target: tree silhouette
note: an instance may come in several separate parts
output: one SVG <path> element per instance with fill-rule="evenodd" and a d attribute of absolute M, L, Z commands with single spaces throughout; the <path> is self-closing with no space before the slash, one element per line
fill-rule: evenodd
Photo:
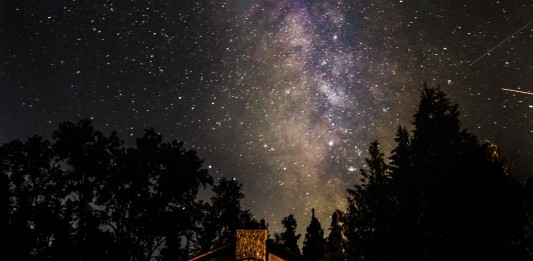
<path fill-rule="evenodd" d="M 60 206 L 56 199 L 59 192 L 54 190 L 55 177 L 57 169 L 51 165 L 53 155 L 49 142 L 40 137 L 33 137 L 24 142 L 16 140 L 2 146 L 0 152 L 2 177 L 1 181 L 2 199 L 2 224 L 5 228 L 1 234 L 7 250 L 8 257 L 12 252 L 15 259 L 29 259 L 35 255 L 45 255 L 57 246 L 57 242 L 69 232 L 61 231 L 62 227 L 56 225 L 62 221 L 58 214 Z"/>
<path fill-rule="evenodd" d="M 166 142 L 155 130 L 149 128 L 133 147 L 125 147 L 115 132 L 105 135 L 95 129 L 90 120 L 61 123 L 50 140 L 35 136 L 23 141 L 15 140 L 0 146 L 0 230 L 1 248 L 6 259 L 41 260 L 126 260 L 185 260 L 193 254 L 230 242 L 237 228 L 268 228 L 265 221 L 257 222 L 249 211 L 241 209 L 242 185 L 234 179 L 219 178 L 216 185 L 194 150 L 185 150 L 183 142 L 175 140 Z M 303 253 L 308 259 L 346 260 L 530 260 L 533 253 L 533 178 L 524 189 L 518 184 L 503 154 L 496 145 L 488 141 L 481 141 L 460 126 L 458 106 L 452 105 L 443 90 L 423 87 L 411 134 L 406 127 L 397 127 L 394 147 L 387 163 L 377 141 L 370 143 L 365 168 L 360 170 L 361 181 L 348 191 L 347 212 L 333 212 L 328 239 L 325 243 L 322 228 L 313 211 L 304 241 Z M 285 231 L 275 235 L 276 242 L 288 250 L 299 254 L 296 218 L 291 214 L 282 220 Z M 213 195 L 209 201 L 198 200 L 198 192 L 212 187 Z"/>
<path fill-rule="evenodd" d="M 94 130 L 91 120 L 82 120 L 77 123 L 67 122 L 60 124 L 58 129 L 52 134 L 53 142 L 53 149 L 57 156 L 57 160 L 63 164 L 62 182 L 64 186 L 67 213 L 65 212 L 68 222 L 77 224 L 72 231 L 73 241 L 81 259 L 90 256 L 95 256 L 97 253 L 92 244 L 98 244 L 101 232 L 99 228 L 100 224 L 96 210 L 93 204 L 99 196 L 100 189 L 111 166 L 112 152 L 122 144 L 113 135 L 108 139 L 101 133 Z"/>
<path fill-rule="evenodd" d="M 346 243 L 343 235 L 342 218 L 343 213 L 340 210 L 336 210 L 332 215 L 331 220 L 330 229 L 329 227 L 330 232 L 327 238 L 326 245 L 326 260 L 335 261 L 344 261 L 345 259 L 344 247 Z"/>
<path fill-rule="evenodd" d="M 475 136 L 460 128 L 457 105 L 451 105 L 444 92 L 438 89 L 429 89 L 424 86 L 418 111 L 415 115 L 415 128 L 412 140 L 412 151 L 415 174 L 419 181 L 421 194 L 420 225 L 424 235 L 421 241 L 425 242 L 424 250 L 428 258 L 454 259 L 475 258 L 504 260 L 514 255 L 515 236 L 519 235 L 523 223 L 520 206 L 519 188 L 514 178 L 505 171 L 505 163 L 500 158 L 492 156 L 499 154 L 494 147 L 479 142 Z"/>
<path fill-rule="evenodd" d="M 275 234 L 275 239 L 276 243 L 281 245 L 288 250 L 296 253 L 300 254 L 300 250 L 298 246 L 298 241 L 301 236 L 300 234 L 296 234 L 297 222 L 293 214 L 291 214 L 282 219 L 282 225 L 284 226 L 285 230 L 279 234 Z"/>
<path fill-rule="evenodd" d="M 199 233 L 206 203 L 196 200 L 200 187 L 212 184 L 212 178 L 201 166 L 203 161 L 197 157 L 195 151 L 183 149 L 183 143 L 178 141 L 162 142 L 162 136 L 152 129 L 146 130 L 144 136 L 137 140 L 137 147 L 123 148 L 123 142 L 113 133 L 107 136 L 95 130 L 90 120 L 83 120 L 76 123 L 68 122 L 60 124 L 58 130 L 53 133 L 51 142 L 39 137 L 33 137 L 24 142 L 16 140 L 0 146 L 0 224 L 2 241 L 7 243 L 1 245 L 8 259 L 98 260 L 103 259 L 135 260 L 162 259 L 186 259 L 194 248 L 190 245 Z"/>
<path fill-rule="evenodd" d="M 213 188 L 214 195 L 211 199 L 211 204 L 206 206 L 206 214 L 202 224 L 203 229 L 201 233 L 199 242 L 201 251 L 206 251 L 215 247 L 220 246 L 234 239 L 236 229 L 253 228 L 259 228 L 260 224 L 256 221 L 248 210 L 241 210 L 240 200 L 245 197 L 241 190 L 242 184 L 235 179 L 229 179 L 223 176 Z"/>
<path fill-rule="evenodd" d="M 371 156 L 365 160 L 369 169 L 361 169 L 360 172 L 362 178 L 360 184 L 354 186 L 354 189 L 348 189 L 348 211 L 347 211 L 344 224 L 346 237 L 350 243 L 346 249 L 347 253 L 349 259 L 357 259 L 386 260 L 390 259 L 390 252 L 386 251 L 382 251 L 382 249 L 388 249 L 392 243 L 390 227 L 395 210 L 390 183 L 390 177 L 388 171 L 389 167 L 385 162 L 384 155 L 379 149 L 379 143 L 375 141 L 370 144 L 368 151 Z"/>
<path fill-rule="evenodd" d="M 527 181 L 524 196 L 525 194 L 525 199 L 527 211 L 526 213 L 527 217 L 526 225 L 524 230 L 525 230 L 522 241 L 522 247 L 527 250 L 525 251 L 530 257 L 533 252 L 533 177 L 530 177 Z"/>
<path fill-rule="evenodd" d="M 421 182 L 414 176 L 411 142 L 408 130 L 404 127 L 400 126 L 397 128 L 395 141 L 397 145 L 391 152 L 390 161 L 390 176 L 391 196 L 395 202 L 396 208 L 390 223 L 391 239 L 395 244 L 390 245 L 388 250 L 392 257 L 401 260 L 414 260 L 420 252 L 421 234 L 418 224 L 420 213 L 420 199 L 421 195 L 419 187 Z"/>
<path fill-rule="evenodd" d="M 315 216 L 315 211 L 313 207 L 312 211 L 312 215 L 310 223 L 306 230 L 302 251 L 303 255 L 309 260 L 322 260 L 325 256 L 325 252 L 326 242 L 324 236 L 324 232 L 319 221 Z"/>
<path fill-rule="evenodd" d="M 370 144 L 369 151 L 370 157 L 365 160 L 369 169 L 360 169 L 361 178 L 361 184 L 355 185 L 354 189 L 348 189 L 349 196 L 348 201 L 348 209 L 345 219 L 345 233 L 350 243 L 346 249 L 347 253 L 349 259 L 386 260 L 390 258 L 390 253 L 381 249 L 386 249 L 393 243 L 390 236 L 390 225 L 395 213 L 395 207 L 391 194 L 390 177 L 388 171 L 389 166 L 384 162 L 384 154 L 379 151 L 379 142 L 375 141 Z"/>
<path fill-rule="evenodd" d="M 520 260 L 526 258 L 528 251 L 525 237 L 526 217 L 522 189 L 511 174 L 502 153 L 491 142 L 479 142 L 476 137 L 460 127 L 458 105 L 451 105 L 445 93 L 438 88 L 434 89 L 424 85 L 414 123 L 414 135 L 410 136 L 406 128 L 398 127 L 395 140 L 397 144 L 390 157 L 390 165 L 386 164 L 376 142 L 372 143 L 369 148 L 368 169 L 361 170 L 362 181 L 349 191 L 348 208 L 344 230 L 348 240 L 346 251 L 349 259 L 360 260 L 460 260 L 468 259 L 485 260 Z"/>
<path fill-rule="evenodd" d="M 118 160 L 120 169 L 116 169 L 109 186 L 114 193 L 108 196 L 111 207 L 103 209 L 108 213 L 109 225 L 118 244 L 127 251 L 126 255 L 135 257 L 139 259 L 150 259 L 158 250 L 166 257 L 173 259 L 181 258 L 189 252 L 181 243 L 181 238 L 190 239 L 192 232 L 197 224 L 195 217 L 200 216 L 200 203 L 195 200 L 200 187 L 211 183 L 211 178 L 205 169 L 201 169 L 202 160 L 197 157 L 195 151 L 183 149 L 183 142 L 173 141 L 165 143 L 161 141 L 163 136 L 150 129 L 145 131 L 144 136 L 137 140 L 137 147 L 126 150 Z"/>

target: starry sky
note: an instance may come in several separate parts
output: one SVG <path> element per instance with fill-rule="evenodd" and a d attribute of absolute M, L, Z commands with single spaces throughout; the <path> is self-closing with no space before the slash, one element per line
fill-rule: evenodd
<path fill-rule="evenodd" d="M 521 181 L 533 176 L 533 102 L 533 54 L 533 3 L 529 0 L 440 0 L 231 0 L 224 1 L 162 0 L 158 1 L 4 0 L 0 2 L 0 143 L 37 134 L 49 137 L 61 121 L 91 118 L 98 130 L 108 134 L 115 129 L 130 147 L 146 128 L 153 127 L 168 139 L 185 140 L 187 148 L 197 150 L 214 177 L 234 177 L 245 185 L 243 207 L 270 223 L 271 233 L 280 230 L 282 217 L 295 213 L 302 235 L 310 219 L 310 208 L 315 208 L 324 228 L 328 228 L 331 212 L 345 207 L 346 189 L 359 181 L 358 169 L 363 167 L 368 145 L 377 138 L 386 154 L 392 149 L 396 125 L 406 125 L 410 128 L 424 81 L 432 88 L 438 84 L 460 108 L 462 125 L 480 138 L 495 142 L 504 152 Z M 518 94 L 501 88 L 523 91 Z"/>

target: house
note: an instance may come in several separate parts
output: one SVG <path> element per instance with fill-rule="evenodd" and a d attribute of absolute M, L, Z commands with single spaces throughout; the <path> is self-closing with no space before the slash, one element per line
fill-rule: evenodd
<path fill-rule="evenodd" d="M 191 261 L 246 261 L 250 260 L 257 261 L 305 261 L 306 259 L 297 253 L 293 253 L 280 246 L 268 242 L 268 230 L 236 230 L 236 241 L 202 254 L 188 260 Z"/>

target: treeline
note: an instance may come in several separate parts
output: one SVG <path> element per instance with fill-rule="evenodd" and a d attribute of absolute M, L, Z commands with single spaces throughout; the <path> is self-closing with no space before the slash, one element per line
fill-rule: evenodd
<path fill-rule="evenodd" d="M 244 196 L 239 181 L 224 178 L 213 180 L 194 151 L 185 149 L 181 141 L 163 142 L 162 136 L 151 129 L 146 131 L 133 147 L 125 147 L 115 132 L 108 136 L 96 131 L 89 120 L 62 123 L 49 140 L 39 137 L 12 141 L 0 147 L 0 243 L 5 258 L 9 260 L 183 260 L 231 241 L 236 228 L 267 228 L 265 220 L 256 221 L 250 212 L 241 208 L 240 201 Z M 388 158 L 380 151 L 378 140 L 369 145 L 366 168 L 359 170 L 360 181 L 347 191 L 348 209 L 332 212 L 328 237 L 313 210 L 303 241 L 302 255 L 312 260 L 533 260 L 533 179 L 522 187 L 514 176 L 501 151 L 493 143 L 478 140 L 474 135 L 460 128 L 458 105 L 452 105 L 443 91 L 424 86 L 411 131 L 402 126 L 396 130 L 395 147 Z M 302 236 L 297 233 L 297 221 L 291 213 L 281 221 L 285 231 L 275 234 L 270 242 L 300 254 L 298 242 Z M 207 201 L 199 200 L 198 193 L 203 189 L 211 190 L 213 196 Z"/>
<path fill-rule="evenodd" d="M 232 237 L 236 228 L 257 228 L 261 225 L 253 218 L 250 212 L 241 209 L 240 201 L 244 196 L 241 190 L 241 184 L 235 180 L 224 178 L 214 181 L 194 151 L 185 149 L 180 141 L 162 142 L 162 136 L 152 129 L 146 130 L 143 137 L 137 140 L 135 147 L 126 148 L 114 132 L 108 136 L 96 131 L 90 120 L 82 120 L 77 123 L 65 122 L 53 133 L 51 141 L 40 137 L 31 137 L 25 141 L 15 140 L 0 147 L 0 243 L 3 260 L 147 260 L 186 260 L 189 254 L 209 250 L 212 246 L 221 245 Z M 199 190 L 212 188 L 213 195 L 208 203 L 197 199 Z"/>
<path fill-rule="evenodd" d="M 387 160 L 380 150 L 378 140 L 369 146 L 366 168 L 360 170 L 361 181 L 348 191 L 348 208 L 344 211 L 337 210 L 332 216 L 329 236 L 325 239 L 320 224 L 313 215 L 303 243 L 303 255 L 310 260 L 533 260 L 533 178 L 529 179 L 526 186 L 522 186 L 511 173 L 511 168 L 500 150 L 492 143 L 480 140 L 460 127 L 458 105 L 452 105 L 444 92 L 424 85 L 417 112 L 414 116 L 414 130 L 410 133 L 403 125 L 397 128 L 394 148 Z M 279 241 L 289 249 L 295 244 Z M 295 230 L 286 226 L 286 233 Z M 295 234 L 285 238 L 301 237 Z"/>

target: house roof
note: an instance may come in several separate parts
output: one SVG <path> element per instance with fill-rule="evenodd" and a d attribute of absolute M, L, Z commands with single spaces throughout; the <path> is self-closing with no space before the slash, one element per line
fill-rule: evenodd
<path fill-rule="evenodd" d="M 222 257 L 229 256 L 233 256 L 235 251 L 235 243 L 230 243 L 225 245 L 218 248 L 216 248 L 205 253 L 199 255 L 193 258 L 189 259 L 189 261 L 196 261 L 213 260 Z"/>
<path fill-rule="evenodd" d="M 270 253 L 282 258 L 286 260 L 302 261 L 306 261 L 308 259 L 306 259 L 301 255 L 299 253 L 295 253 L 291 251 L 287 250 L 287 249 L 280 245 L 268 242 L 267 243 L 267 253 Z"/>
<path fill-rule="evenodd" d="M 221 260 L 234 260 L 235 252 L 235 243 L 230 243 L 223 246 L 214 249 L 199 255 L 188 260 L 190 261 L 198 261 Z M 267 255 L 274 255 L 285 260 L 304 261 L 308 260 L 301 255 L 290 251 L 277 244 L 267 242 Z"/>

